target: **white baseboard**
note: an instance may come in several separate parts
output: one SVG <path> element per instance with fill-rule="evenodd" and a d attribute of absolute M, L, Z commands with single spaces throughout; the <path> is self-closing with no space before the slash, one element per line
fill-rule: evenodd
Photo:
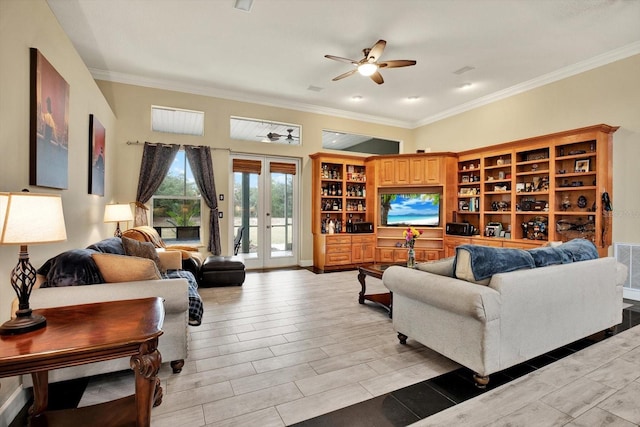
<path fill-rule="evenodd" d="M 623 298 L 629 299 L 637 301 L 640 301 L 640 290 L 628 288 L 623 288 Z"/>
<path fill-rule="evenodd" d="M 8 426 L 15 418 L 22 409 L 27 403 L 31 395 L 22 386 L 18 386 L 6 402 L 0 408 L 0 426 Z"/>
<path fill-rule="evenodd" d="M 313 260 L 300 260 L 299 262 L 299 266 L 302 267 L 308 267 L 313 266 Z"/>

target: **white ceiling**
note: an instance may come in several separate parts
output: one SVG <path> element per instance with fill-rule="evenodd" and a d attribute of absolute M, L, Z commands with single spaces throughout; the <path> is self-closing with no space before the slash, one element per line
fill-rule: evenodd
<path fill-rule="evenodd" d="M 640 0 L 255 0 L 250 13 L 234 9 L 234 0 L 48 0 L 50 7 L 95 78 L 182 91 L 334 115 L 411 128 L 632 55 L 640 53 Z M 371 47 L 379 38 L 388 41 L 381 60 L 410 59 L 418 61 L 414 67 L 380 70 L 386 82 L 381 86 L 358 74 L 333 83 L 330 79 L 349 70 L 351 65 L 323 58 L 325 54 L 360 60 L 363 48 Z M 454 72 L 464 67 L 474 68 L 459 75 Z M 459 88 L 469 82 L 471 87 Z"/>

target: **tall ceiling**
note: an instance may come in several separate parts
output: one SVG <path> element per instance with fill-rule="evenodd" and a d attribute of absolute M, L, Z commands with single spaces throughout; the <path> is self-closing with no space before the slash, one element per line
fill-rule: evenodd
<path fill-rule="evenodd" d="M 640 53 L 640 0 L 254 0 L 250 12 L 234 9 L 235 0 L 48 0 L 50 7 L 95 78 L 278 106 L 411 128 L 632 55 Z M 381 70 L 385 82 L 381 86 L 358 74 L 335 82 L 330 79 L 352 69 L 352 65 L 323 58 L 325 54 L 360 60 L 363 49 L 373 46 L 379 38 L 388 41 L 381 60 L 404 59 L 417 60 L 416 66 Z"/>

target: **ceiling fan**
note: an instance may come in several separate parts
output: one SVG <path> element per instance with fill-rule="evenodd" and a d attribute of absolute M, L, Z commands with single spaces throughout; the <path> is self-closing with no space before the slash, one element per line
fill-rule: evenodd
<path fill-rule="evenodd" d="M 332 79 L 332 81 L 337 81 L 352 75 L 357 72 L 364 76 L 370 77 L 375 83 L 380 84 L 384 83 L 382 76 L 378 70 L 382 68 L 394 68 L 412 66 L 416 64 L 416 60 L 391 60 L 383 62 L 377 62 L 384 51 L 386 44 L 386 40 L 380 40 L 371 48 L 367 48 L 363 49 L 364 58 L 358 61 L 346 58 L 339 57 L 331 55 L 325 55 L 325 58 L 352 64 L 355 68 Z"/>
<path fill-rule="evenodd" d="M 281 139 L 279 138 L 284 138 L 288 142 L 293 142 L 294 139 L 299 139 L 299 137 L 297 136 L 292 135 L 293 129 L 287 129 L 288 135 L 282 135 L 274 132 L 270 132 L 266 134 L 266 138 L 267 138 L 272 142 L 278 141 Z M 263 136 L 258 136 L 261 137 L 265 137 Z"/>

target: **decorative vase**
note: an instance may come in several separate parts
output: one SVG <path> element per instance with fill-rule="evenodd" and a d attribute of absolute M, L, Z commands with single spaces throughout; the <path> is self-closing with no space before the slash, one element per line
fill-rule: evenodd
<path fill-rule="evenodd" d="M 408 252 L 407 265 L 408 268 L 414 268 L 415 266 L 415 253 L 413 248 L 409 248 Z"/>

